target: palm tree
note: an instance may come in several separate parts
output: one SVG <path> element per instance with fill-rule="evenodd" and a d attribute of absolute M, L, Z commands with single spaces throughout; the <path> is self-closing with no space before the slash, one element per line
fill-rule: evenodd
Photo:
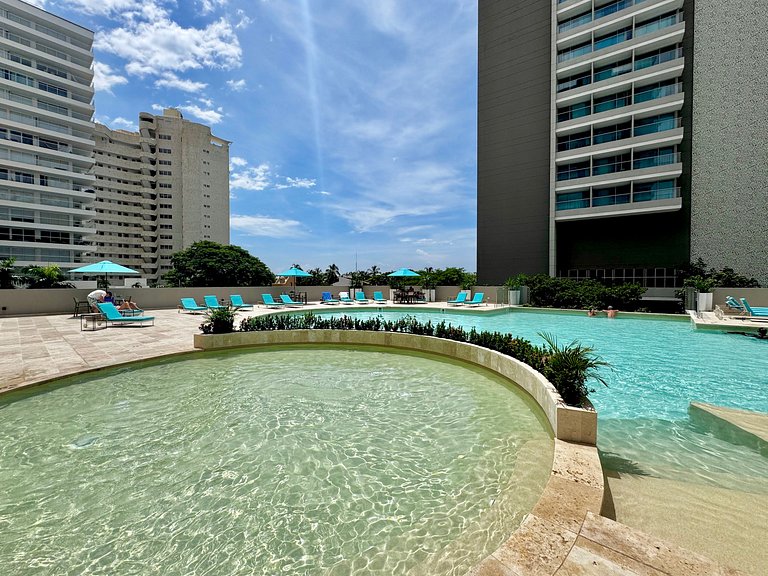
<path fill-rule="evenodd" d="M 325 271 L 326 278 L 325 279 L 325 284 L 331 285 L 338 281 L 340 276 L 340 270 L 336 264 L 331 264 Z"/>
<path fill-rule="evenodd" d="M 15 258 L 8 258 L 0 261 L 0 289 L 10 289 L 14 288 L 14 282 L 13 275 Z"/>
<path fill-rule="evenodd" d="M 587 387 L 586 382 L 591 379 L 607 386 L 607 382 L 598 370 L 603 367 L 611 368 L 610 364 L 596 356 L 593 348 L 583 345 L 576 341 L 561 346 L 554 335 L 550 333 L 538 333 L 546 344 L 543 375 L 552 382 L 566 403 L 575 406 L 582 406 L 587 399 L 589 393 L 595 391 Z"/>

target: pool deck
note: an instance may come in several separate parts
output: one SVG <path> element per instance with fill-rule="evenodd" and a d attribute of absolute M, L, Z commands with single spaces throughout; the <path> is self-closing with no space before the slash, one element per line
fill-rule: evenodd
<path fill-rule="evenodd" d="M 705 312 L 697 313 L 694 311 L 689 311 L 689 315 L 696 329 L 743 333 L 756 335 L 761 328 L 768 328 L 768 317 L 747 317 L 736 315 L 729 315 L 720 311 Z"/>
<path fill-rule="evenodd" d="M 555 574 L 563 576 L 580 574 L 601 575 L 739 575 L 739 571 L 719 565 L 702 556 L 667 543 L 598 515 L 591 509 L 583 510 L 584 495 L 585 490 L 594 496 L 593 473 L 575 463 L 582 448 L 571 444 L 564 456 L 562 469 L 555 463 L 551 486 L 511 540 L 471 571 L 475 576 L 517 576 Z M 80 319 L 67 315 L 0 317 L 0 393 L 41 383 L 64 376 L 162 356 L 195 352 L 193 337 L 205 317 L 168 310 L 158 310 L 145 313 L 156 318 L 155 326 L 120 326 L 92 332 L 80 331 Z M 387 306 L 401 310 L 446 309 L 445 302 L 411 306 Z M 275 310 L 258 307 L 242 316 L 266 314 Z M 471 310 L 482 312 L 498 311 L 499 307 L 483 306 Z M 334 311 L 363 308 L 359 307 L 333 306 Z M 328 310 L 330 306 L 310 306 L 305 308 Z"/>

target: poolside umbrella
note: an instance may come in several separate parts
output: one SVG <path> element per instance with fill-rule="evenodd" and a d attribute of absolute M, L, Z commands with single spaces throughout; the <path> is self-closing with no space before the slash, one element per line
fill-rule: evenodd
<path fill-rule="evenodd" d="M 139 274 L 139 272 L 107 260 L 99 262 L 71 270 L 70 272 L 76 273 L 99 275 L 103 273 L 105 281 L 108 274 Z"/>
<path fill-rule="evenodd" d="M 401 268 L 387 275 L 390 277 L 416 277 L 421 276 L 417 273 L 407 268 Z"/>
<path fill-rule="evenodd" d="M 312 275 L 296 267 L 291 267 L 290 269 L 284 272 L 277 274 L 279 276 L 292 277 L 294 278 L 293 282 L 294 288 L 296 284 L 295 277 L 311 277 Z"/>

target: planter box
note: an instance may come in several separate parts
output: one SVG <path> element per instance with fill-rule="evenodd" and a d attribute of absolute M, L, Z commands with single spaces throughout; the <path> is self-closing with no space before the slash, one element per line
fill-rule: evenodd
<path fill-rule="evenodd" d="M 519 290 L 510 290 L 508 295 L 508 299 L 509 305 L 520 305 L 521 291 Z"/>
<path fill-rule="evenodd" d="M 697 308 L 698 312 L 713 311 L 713 293 L 699 293 L 697 299 Z"/>

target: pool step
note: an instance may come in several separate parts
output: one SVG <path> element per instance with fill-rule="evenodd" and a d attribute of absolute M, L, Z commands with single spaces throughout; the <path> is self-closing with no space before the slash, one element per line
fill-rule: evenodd
<path fill-rule="evenodd" d="M 754 450 L 763 456 L 768 456 L 768 414 L 750 411 L 721 407 L 699 402 L 692 402 L 689 406 L 688 413 L 692 423 L 704 427 L 718 438 L 733 444 L 744 446 Z"/>

